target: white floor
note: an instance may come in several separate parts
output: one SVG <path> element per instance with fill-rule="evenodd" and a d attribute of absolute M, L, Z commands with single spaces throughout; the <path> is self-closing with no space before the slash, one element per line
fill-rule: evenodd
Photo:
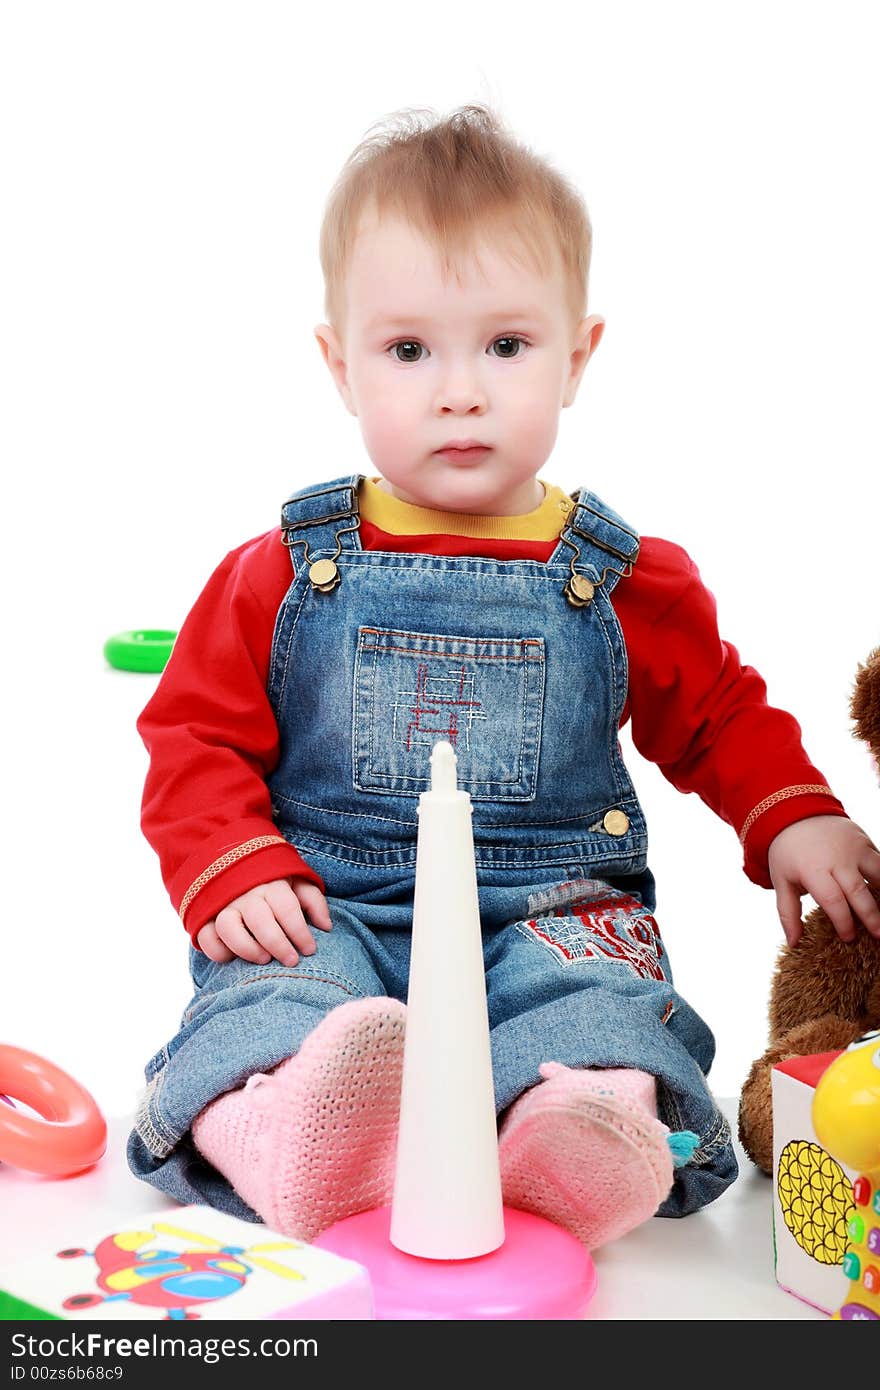
<path fill-rule="evenodd" d="M 588 1314 L 591 1320 L 817 1320 L 824 1316 L 778 1288 L 774 1280 L 770 1181 L 755 1170 L 741 1154 L 742 1176 L 720 1199 L 699 1213 L 678 1221 L 655 1219 L 595 1255 L 599 1284 Z M 89 1173 L 61 1181 L 37 1177 L 0 1165 L 0 1208 L 4 1215 L 3 1264 L 77 1244 L 94 1236 L 106 1216 L 134 1218 L 163 1206 L 166 1199 L 130 1174 L 125 1163 L 125 1142 L 130 1124 L 122 1117 L 110 1122 L 110 1144 L 104 1159 Z M 736 1114 L 733 1100 L 721 1103 L 730 1119 Z"/>

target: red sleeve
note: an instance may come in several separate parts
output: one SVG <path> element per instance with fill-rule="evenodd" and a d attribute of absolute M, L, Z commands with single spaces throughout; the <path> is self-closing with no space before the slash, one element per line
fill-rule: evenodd
<path fill-rule="evenodd" d="M 306 877 L 324 890 L 323 880 L 282 836 L 273 822 L 267 779 L 279 756 L 279 733 L 265 689 L 276 614 L 292 578 L 291 560 L 277 529 L 231 552 L 214 572 L 182 626 L 157 689 L 136 723 L 151 758 L 142 801 L 142 829 L 159 857 L 163 880 L 194 944 L 199 929 L 238 895 L 264 882 L 295 875 Z"/>
<path fill-rule="evenodd" d="M 800 726 L 792 715 L 768 704 L 765 682 L 754 668 L 741 663 L 737 649 L 719 636 L 715 601 L 686 552 L 672 543 L 646 537 L 632 577 L 618 584 L 614 602 L 624 632 L 629 662 L 629 694 L 624 716 L 631 715 L 633 742 L 641 754 L 658 765 L 666 778 L 681 792 L 696 792 L 706 804 L 737 831 L 744 848 L 744 871 L 758 885 L 772 888 L 767 859 L 771 840 L 787 825 L 810 816 L 847 814 L 803 749 Z"/>

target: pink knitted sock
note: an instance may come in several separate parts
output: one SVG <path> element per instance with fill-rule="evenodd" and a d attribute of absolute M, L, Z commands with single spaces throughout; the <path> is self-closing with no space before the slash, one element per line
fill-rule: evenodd
<path fill-rule="evenodd" d="M 269 1226 L 287 1236 L 308 1242 L 338 1219 L 391 1201 L 396 1153 L 406 1010 L 405 1005 L 392 998 L 378 997 L 349 1002 L 333 1009 L 304 1041 L 299 1052 L 269 1073 L 252 1075 L 244 1086 L 224 1094 L 209 1104 L 193 1122 L 192 1133 L 195 1146 Z"/>
<path fill-rule="evenodd" d="M 572 1069 L 551 1061 L 539 1069 L 544 1080 L 521 1096 L 510 1108 L 499 1134 L 499 1152 L 504 1200 L 508 1205 L 538 1214 L 571 1231 L 591 1250 L 619 1237 L 652 1215 L 672 1187 L 673 1163 L 667 1142 L 668 1128 L 657 1119 L 655 1078 L 643 1071 L 624 1069 Z"/>

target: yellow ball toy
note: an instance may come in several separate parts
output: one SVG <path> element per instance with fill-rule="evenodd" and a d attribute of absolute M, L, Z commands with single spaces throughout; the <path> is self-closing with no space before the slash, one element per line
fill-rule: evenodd
<path fill-rule="evenodd" d="M 842 1263 L 844 1274 L 851 1280 L 848 1299 L 833 1317 L 844 1320 L 880 1320 L 880 1029 L 859 1038 L 826 1069 L 816 1088 L 812 1111 L 814 1129 L 821 1145 L 848 1166 L 861 1172 L 853 1185 L 854 1208 L 848 1223 L 849 1246 Z"/>

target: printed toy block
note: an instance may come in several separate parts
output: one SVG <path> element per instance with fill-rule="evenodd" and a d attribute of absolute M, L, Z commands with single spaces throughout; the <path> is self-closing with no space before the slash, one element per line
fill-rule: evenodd
<path fill-rule="evenodd" d="M 362 1266 L 324 1250 L 280 1236 L 260 1224 L 244 1221 L 202 1205 L 191 1205 L 138 1216 L 136 1226 L 128 1219 L 106 1220 L 97 1231 L 84 1232 L 71 1225 L 72 1246 L 43 1252 L 27 1261 L 0 1267 L 0 1320 L 26 1319 L 103 1320 L 333 1319 L 366 1320 L 374 1316 L 369 1276 Z"/>
<path fill-rule="evenodd" d="M 783 1289 L 828 1314 L 840 1306 L 847 1289 L 842 1264 L 850 1243 L 848 1224 L 854 1212 L 853 1181 L 857 1174 L 834 1158 L 819 1144 L 812 1124 L 812 1106 L 815 1089 L 821 1075 L 840 1053 L 836 1051 L 791 1059 L 775 1065 L 772 1074 L 773 1130 L 773 1207 L 776 1280 Z"/>

